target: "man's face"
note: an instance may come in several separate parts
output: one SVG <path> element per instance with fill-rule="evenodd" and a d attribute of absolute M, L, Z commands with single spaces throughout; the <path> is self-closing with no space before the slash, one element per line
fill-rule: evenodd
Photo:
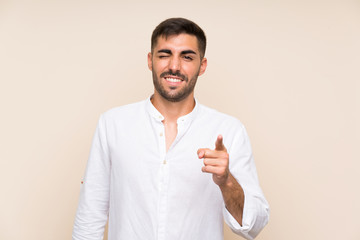
<path fill-rule="evenodd" d="M 185 34 L 180 34 L 178 35 L 169 36 L 166 40 L 164 37 L 159 37 L 157 43 L 152 52 L 148 54 L 148 64 L 149 68 L 152 72 L 155 90 L 155 94 L 159 94 L 163 98 L 172 102 L 178 102 L 184 100 L 189 96 L 193 97 L 193 92 L 198 76 L 204 73 L 207 63 L 206 58 L 201 59 L 196 36 Z"/>

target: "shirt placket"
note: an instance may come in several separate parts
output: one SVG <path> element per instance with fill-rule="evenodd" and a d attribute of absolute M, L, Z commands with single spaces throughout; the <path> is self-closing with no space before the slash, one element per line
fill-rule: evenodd
<path fill-rule="evenodd" d="M 165 128 L 162 122 L 163 118 L 161 115 L 157 116 L 156 130 L 157 132 L 160 162 L 160 167 L 158 181 L 158 197 L 158 219 L 157 240 L 166 240 L 166 224 L 167 214 L 169 214 L 168 205 L 169 177 L 170 179 L 169 170 L 171 160 L 171 156 L 172 150 L 177 144 L 184 134 L 185 130 L 188 126 L 184 118 L 179 118 L 177 122 L 177 135 L 173 143 L 168 152 L 166 152 L 166 147 Z"/>
<path fill-rule="evenodd" d="M 165 240 L 166 221 L 167 211 L 168 184 L 169 174 L 169 166 L 166 152 L 165 129 L 163 124 L 161 121 L 162 117 L 159 115 L 159 121 L 157 125 L 157 131 L 159 147 L 160 166 L 158 182 L 159 197 L 158 202 L 158 229 L 157 240 Z"/>

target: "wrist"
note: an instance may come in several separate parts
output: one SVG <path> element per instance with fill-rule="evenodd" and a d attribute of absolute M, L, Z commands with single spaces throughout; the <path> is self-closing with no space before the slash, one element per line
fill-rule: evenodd
<path fill-rule="evenodd" d="M 220 187 L 225 189 L 228 188 L 232 188 L 234 184 L 233 179 L 233 177 L 229 171 L 229 173 L 227 177 L 220 186 Z"/>

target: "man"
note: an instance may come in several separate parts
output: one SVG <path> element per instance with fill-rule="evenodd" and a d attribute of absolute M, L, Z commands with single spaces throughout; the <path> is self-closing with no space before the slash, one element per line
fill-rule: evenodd
<path fill-rule="evenodd" d="M 234 232 L 248 239 L 253 239 L 268 222 L 268 205 L 259 186 L 249 141 L 243 125 L 236 119 L 208 108 L 194 101 L 194 88 L 198 77 L 205 72 L 207 61 L 205 57 L 206 40 L 205 35 L 201 28 L 191 21 L 181 18 L 173 18 L 164 21 L 156 27 L 152 35 L 151 51 L 148 55 L 148 67 L 153 72 L 154 94 L 145 101 L 116 108 L 104 113 L 100 118 L 94 138 L 82 187 L 78 210 L 75 221 L 73 235 L 74 240 L 102 239 L 107 220 L 109 220 L 109 240 L 165 239 L 170 240 L 180 239 L 189 240 L 223 240 L 223 218 Z"/>

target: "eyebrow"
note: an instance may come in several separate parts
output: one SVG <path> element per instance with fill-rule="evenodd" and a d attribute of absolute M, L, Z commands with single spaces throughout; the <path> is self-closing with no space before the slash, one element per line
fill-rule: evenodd
<path fill-rule="evenodd" d="M 189 54 L 193 54 L 197 55 L 195 54 L 197 53 L 192 50 L 185 50 L 181 52 L 182 55 Z M 171 54 L 171 50 L 167 49 L 161 49 L 156 52 L 161 53 Z"/>
<path fill-rule="evenodd" d="M 171 54 L 171 50 L 167 49 L 161 49 L 156 52 L 160 53 L 164 53 Z"/>
<path fill-rule="evenodd" d="M 185 54 L 195 54 L 196 56 L 196 52 L 195 52 L 192 50 L 185 50 L 180 53 L 184 55 Z"/>

